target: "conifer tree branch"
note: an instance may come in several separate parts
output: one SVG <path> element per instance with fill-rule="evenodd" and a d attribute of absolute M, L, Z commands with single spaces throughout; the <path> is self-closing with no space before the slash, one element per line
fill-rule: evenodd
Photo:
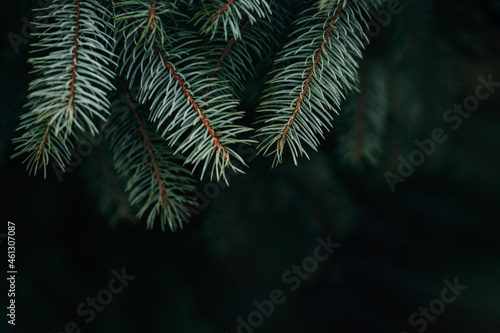
<path fill-rule="evenodd" d="M 210 35 L 212 39 L 214 38 L 221 27 L 223 32 L 224 39 L 227 41 L 233 38 L 238 39 L 241 37 L 240 22 L 249 18 L 250 24 L 254 24 L 258 18 L 270 19 L 271 11 L 270 4 L 265 0 L 234 0 L 224 1 L 217 0 L 211 1 L 209 6 L 214 10 L 202 10 L 197 12 L 195 18 L 196 24 L 201 23 L 201 33 Z"/>
<path fill-rule="evenodd" d="M 120 14 L 116 15 L 115 19 L 117 23 L 128 22 L 122 29 L 129 29 L 129 34 L 127 38 L 138 32 L 140 33 L 139 41 L 146 39 L 154 40 L 157 45 L 164 46 L 169 40 L 169 35 L 166 30 L 164 20 L 172 20 L 175 15 L 182 16 L 178 10 L 176 1 L 161 1 L 153 0 L 149 1 L 141 0 L 113 0 L 114 7 L 120 11 Z M 153 43 L 148 44 L 152 47 Z"/>
<path fill-rule="evenodd" d="M 254 66 L 254 62 L 258 59 L 262 60 L 267 57 L 270 61 L 269 53 L 273 47 L 279 45 L 277 38 L 283 31 L 285 27 L 284 21 L 290 18 L 291 14 L 288 7 L 279 2 L 271 2 L 271 9 L 272 15 L 268 18 L 257 18 L 255 23 L 249 18 L 241 24 L 239 29 L 241 33 L 240 38 L 233 37 L 229 42 L 225 40 L 223 33 L 217 32 L 216 37 L 211 40 L 209 46 L 214 56 L 209 58 L 214 65 L 209 78 L 217 78 L 226 82 L 231 87 L 232 91 L 239 99 L 243 98 L 245 89 L 244 82 L 248 76 L 253 76 L 256 74 Z M 256 17 L 256 12 L 251 14 Z M 206 91 L 210 91 L 210 85 Z"/>
<path fill-rule="evenodd" d="M 146 40 L 146 44 L 151 44 L 156 55 L 160 56 L 164 65 L 169 71 L 193 108 L 198 114 L 201 121 L 205 127 L 208 131 L 213 140 L 213 144 L 217 150 L 221 151 L 225 159 L 229 161 L 229 157 L 226 148 L 220 143 L 219 139 L 222 134 L 217 134 L 210 124 L 210 121 L 206 117 L 203 111 L 193 97 L 191 92 L 188 89 L 176 71 L 168 60 L 165 54 L 151 37 Z M 155 1 L 153 0 L 151 7 L 151 11 L 154 11 L 155 5 Z M 125 8 L 124 10 L 120 5 L 119 9 L 126 13 Z M 137 29 L 139 27 L 136 25 Z"/>
<path fill-rule="evenodd" d="M 97 119 L 105 120 L 109 113 L 109 104 L 107 93 L 114 88 L 110 81 L 113 76 L 110 66 L 115 65 L 111 48 L 114 40 L 111 36 L 110 11 L 96 0 L 61 0 L 50 5 L 48 14 L 39 18 L 41 23 L 35 23 L 38 31 L 34 34 L 40 39 L 34 45 L 37 56 L 30 59 L 37 77 L 30 83 L 27 106 L 30 110 L 22 115 L 20 128 L 23 132 L 20 137 L 14 139 L 18 150 L 13 157 L 28 153 L 26 160 L 28 171 L 36 173 L 39 168 L 43 168 L 46 175 L 46 166 L 51 156 L 63 170 L 69 161 L 72 144 L 71 140 L 75 138 L 75 131 L 85 131 L 93 135 L 99 133 L 96 124 Z"/>
<path fill-rule="evenodd" d="M 80 13 L 81 11 L 80 0 L 76 0 L 76 11 L 74 39 L 72 58 L 71 76 L 69 94 L 67 105 L 66 109 L 68 118 L 72 118 L 75 108 L 74 104 L 75 94 L 75 88 L 79 54 L 78 53 L 79 42 L 80 26 L 80 20 L 81 18 Z M 48 157 L 45 153 L 48 139 L 52 125 L 53 121 L 57 114 L 51 116 L 49 121 L 38 152 L 36 159 L 42 158 L 42 165 L 48 164 Z M 38 161 L 34 167 L 35 173 L 38 168 Z"/>
<path fill-rule="evenodd" d="M 186 84 L 180 77 L 166 57 L 164 52 L 162 52 L 157 46 L 153 46 L 154 50 L 156 54 L 160 56 L 164 64 L 168 69 L 176 82 L 179 86 L 192 107 L 198 115 L 200 120 L 210 135 L 212 139 L 212 143 L 215 148 L 222 153 L 223 157 L 227 160 L 229 160 L 229 156 L 226 147 L 221 143 L 219 139 L 223 134 L 216 133 L 214 129 L 210 124 L 210 120 L 206 116 L 201 108 L 198 104 L 193 96 L 191 91 L 187 88 Z"/>
<path fill-rule="evenodd" d="M 76 20 L 74 41 L 73 50 L 73 59 L 71 80 L 70 87 L 70 91 L 68 103 L 68 109 L 69 117 L 73 116 L 74 105 L 76 80 L 78 64 L 78 58 L 79 54 L 78 52 L 79 46 L 80 24 L 80 19 L 81 19 L 80 15 L 81 9 L 80 4 L 80 0 L 76 0 Z"/>
<path fill-rule="evenodd" d="M 210 79 L 214 79 L 215 78 L 217 73 L 222 65 L 224 61 L 227 57 L 229 53 L 234 46 L 237 41 L 242 39 L 236 39 L 234 36 L 224 49 L 222 53 L 218 59 L 216 65 L 215 63 L 214 68 L 210 74 Z M 244 32 L 250 24 L 250 20 L 247 20 L 242 26 L 240 30 L 242 35 Z M 209 85 L 205 91 L 206 94 L 210 92 L 211 86 Z"/>
<path fill-rule="evenodd" d="M 186 169 L 182 168 L 179 164 L 183 162 L 182 158 L 174 155 L 174 151 L 166 147 L 166 142 L 158 134 L 151 123 L 144 119 L 130 92 L 127 88 L 122 78 L 118 75 L 118 80 L 125 97 L 124 101 L 128 107 L 126 111 L 119 115 L 115 113 L 111 120 L 115 129 L 112 139 L 112 149 L 114 153 L 115 167 L 119 175 L 127 180 L 126 191 L 129 195 L 129 202 L 138 209 L 138 219 L 147 214 L 147 226 L 151 229 L 158 217 L 160 219 L 162 230 L 167 223 L 173 232 L 186 221 L 189 216 L 188 207 L 193 205 L 192 193 L 194 189 L 192 185 L 193 181 Z"/>
<path fill-rule="evenodd" d="M 337 114 L 345 97 L 345 91 L 357 90 L 357 58 L 361 58 L 361 50 L 364 46 L 362 39 L 367 39 L 364 33 L 366 10 L 357 0 L 339 0 L 334 10 L 330 13 L 320 10 L 316 6 L 306 9 L 295 23 L 295 31 L 292 36 L 292 41 L 288 43 L 280 53 L 276 62 L 277 68 L 274 72 L 274 76 L 268 83 L 269 87 L 258 109 L 262 114 L 258 123 L 263 124 L 259 131 L 262 139 L 258 150 L 265 155 L 275 154 L 274 165 L 281 163 L 285 147 L 289 146 L 295 165 L 298 157 L 304 155 L 308 157 L 304 144 L 315 150 L 320 143 L 318 136 L 324 137 L 323 131 L 332 127 L 332 111 Z"/>
<path fill-rule="evenodd" d="M 122 56 L 123 64 L 121 68 L 132 85 L 135 80 L 139 80 L 141 88 L 138 97 L 141 103 L 151 101 L 151 110 L 150 119 L 157 124 L 158 128 L 172 147 L 176 146 L 176 152 L 184 153 L 190 151 L 185 163 L 192 163 L 195 169 L 200 163 L 204 164 L 201 171 L 202 178 L 211 163 L 210 177 L 226 179 L 225 170 L 227 166 L 241 173 L 229 156 L 235 157 L 240 163 L 244 164 L 242 159 L 234 150 L 227 148 L 227 143 L 247 143 L 248 140 L 237 139 L 236 135 L 250 130 L 232 123 L 243 116 L 241 112 L 230 111 L 237 103 L 221 83 L 209 81 L 209 67 L 202 62 L 202 56 L 198 54 L 187 56 L 189 47 L 193 47 L 196 42 L 188 32 L 172 33 L 172 40 L 176 40 L 176 46 L 169 50 L 156 43 L 155 39 L 149 37 L 141 41 L 134 38 L 126 29 L 122 29 L 124 35 Z M 133 23 L 127 25 L 139 33 L 142 28 Z M 153 70 L 146 72 L 137 71 L 147 66 Z M 205 91 L 209 85 L 216 87 L 208 92 Z M 201 96 L 195 96 L 199 92 Z"/>
<path fill-rule="evenodd" d="M 214 78 L 217 72 L 217 69 L 221 66 L 223 62 L 226 58 L 228 54 L 234 46 L 237 40 L 234 36 L 229 43 L 227 45 L 214 67 L 215 67 L 210 76 L 212 78 Z M 250 19 L 249 19 L 241 26 L 240 31 L 240 33 L 243 34 L 250 24 Z"/>
<path fill-rule="evenodd" d="M 156 12 L 156 0 L 152 0 L 151 5 L 151 6 L 149 13 L 149 17 L 150 27 L 153 30 L 156 24 L 157 13 Z"/>
<path fill-rule="evenodd" d="M 228 10 L 229 7 L 234 4 L 237 0 L 230 0 L 217 9 L 213 16 L 211 20 L 212 23 L 219 18 L 220 15 Z"/>
<path fill-rule="evenodd" d="M 149 137 L 146 132 L 145 128 L 139 116 L 138 111 L 136 107 L 133 102 L 131 95 L 120 76 L 118 76 L 120 83 L 127 100 L 129 107 L 133 114 L 138 126 L 146 147 L 147 153 L 149 155 L 151 166 L 153 170 L 154 177 L 156 181 L 160 194 L 162 207 L 170 211 L 171 206 L 166 189 L 161 178 L 155 155 L 153 151 Z"/>
<path fill-rule="evenodd" d="M 308 75 L 304 83 L 300 96 L 295 105 L 295 107 L 289 120 L 284 128 L 278 141 L 278 149 L 281 149 L 283 141 L 285 140 L 292 125 L 300 109 L 303 102 L 316 69 L 318 65 L 325 48 L 326 48 L 331 34 L 345 3 L 345 0 L 340 0 L 338 7 L 333 17 L 328 29 L 325 32 L 323 38 L 323 42 L 319 48 L 316 52 L 316 57 L 315 57 Z"/>

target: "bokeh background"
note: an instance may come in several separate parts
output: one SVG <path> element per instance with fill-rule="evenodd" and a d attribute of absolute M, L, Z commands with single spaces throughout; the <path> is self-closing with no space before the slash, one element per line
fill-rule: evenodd
<path fill-rule="evenodd" d="M 386 84 L 387 121 L 378 164 L 351 163 L 342 141 L 354 124 L 340 117 L 317 153 L 311 151 L 310 160 L 302 159 L 297 168 L 290 160 L 271 170 L 272 160 L 258 156 L 252 160 L 246 174 L 232 177 L 230 188 L 208 183 L 198 184 L 199 191 L 208 198 L 206 207 L 199 210 L 181 232 L 172 233 L 146 229 L 144 221 L 136 221 L 121 194 L 105 154 L 106 144 L 100 145 L 72 173 L 64 175 L 62 183 L 50 170 L 46 178 L 28 176 L 20 158 L 10 159 L 14 148 L 11 142 L 22 108 L 30 75 L 28 43 L 21 42 L 16 53 L 7 35 L 11 32 L 23 37 L 24 18 L 32 19 L 32 9 L 41 6 L 28 0 L 1 4 L 0 157 L 0 232 L 5 233 L 8 220 L 17 223 L 17 326 L 7 326 L 3 309 L 0 332 L 63 332 L 66 322 L 76 321 L 84 332 L 237 332 L 237 316 L 247 317 L 256 308 L 251 302 L 266 300 L 273 289 L 281 288 L 288 299 L 254 332 L 417 332 L 418 327 L 409 326 L 408 317 L 440 296 L 446 279 L 469 286 L 425 331 L 431 333 L 500 333 L 500 88 L 454 131 L 442 120 L 445 111 L 474 92 L 480 75 L 500 80 L 500 1 L 406 1 L 405 10 L 377 35 L 367 50 L 361 66 L 365 86 Z M 416 147 L 413 141 L 430 137 L 433 128 L 443 128 L 449 138 L 392 194 L 383 175 L 386 171 L 397 172 L 399 155 L 407 157 Z M 313 253 L 317 237 L 326 238 L 329 234 L 341 246 L 293 293 L 282 280 L 283 273 Z M 77 306 L 107 286 L 113 271 L 123 268 L 136 278 L 88 324 L 75 312 Z M 249 92 L 242 109 L 248 110 L 248 122 L 252 122 L 264 76 L 259 76 L 247 82 Z M 2 278 L 0 307 L 5 310 L 7 283 Z M 6 269 L 6 243 L 0 243 L 3 277 Z"/>

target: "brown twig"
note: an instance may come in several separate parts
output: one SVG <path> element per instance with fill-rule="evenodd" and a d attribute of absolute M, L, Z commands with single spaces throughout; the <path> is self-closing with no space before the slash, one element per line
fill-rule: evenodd
<path fill-rule="evenodd" d="M 73 59 L 71 74 L 71 82 L 70 84 L 68 105 L 67 109 L 71 118 L 73 116 L 74 108 L 75 93 L 78 58 L 80 29 L 81 9 L 80 0 L 76 0 L 76 19 L 75 32 L 72 57 Z M 46 163 L 44 153 L 46 145 L 50 132 L 55 116 L 54 114 L 50 119 L 48 123 L 46 131 L 39 150 L 39 154 L 42 158 L 43 165 Z"/>
<path fill-rule="evenodd" d="M 166 190 L 160 174 L 155 155 L 150 139 L 147 133 L 144 125 L 139 115 L 137 108 L 129 91 L 126 87 L 120 76 L 117 76 L 120 82 L 123 90 L 127 99 L 128 104 L 133 113 L 135 119 L 139 127 L 140 132 L 144 140 L 146 147 L 147 152 L 150 158 L 151 166 L 157 183 L 160 191 L 160 195 L 162 202 L 162 207 L 168 208 L 171 206 L 170 201 L 168 198 L 168 194 Z"/>
<path fill-rule="evenodd" d="M 229 7 L 237 1 L 235 0 L 230 0 L 218 9 L 217 10 L 211 20 L 211 24 L 212 23 L 223 13 L 228 10 Z"/>

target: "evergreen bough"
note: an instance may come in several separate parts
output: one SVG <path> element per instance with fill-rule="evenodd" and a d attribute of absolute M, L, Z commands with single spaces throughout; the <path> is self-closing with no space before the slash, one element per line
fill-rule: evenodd
<path fill-rule="evenodd" d="M 55 0 L 49 7 L 49 14 L 39 18 L 37 38 L 31 59 L 36 77 L 30 85 L 26 112 L 22 118 L 15 156 L 24 155 L 29 172 L 45 171 L 51 159 L 63 170 L 71 161 L 71 153 L 82 134 L 98 136 L 101 121 L 110 123 L 113 129 L 109 142 L 115 170 L 122 180 L 131 205 L 136 208 L 138 218 L 146 215 L 148 228 L 157 220 L 175 230 L 189 218 L 189 207 L 193 204 L 194 175 L 228 183 L 227 172 L 242 173 L 245 162 L 236 148 L 258 142 L 257 151 L 274 157 L 274 164 L 281 163 L 285 152 L 290 152 L 296 165 L 300 156 L 308 156 L 308 149 L 316 150 L 327 131 L 331 129 L 334 115 L 342 114 L 346 97 L 358 91 L 358 63 L 368 39 L 365 34 L 369 12 L 384 1 L 338 0 L 305 1 L 262 0 L 196 1 L 190 0 L 158 1 Z M 244 126 L 246 113 L 238 109 L 247 90 L 246 78 L 257 75 L 267 76 L 268 80 L 258 107 L 258 118 L 253 127 Z M 364 153 L 369 161 L 375 163 L 378 145 L 366 145 Z M 375 136 L 384 131 L 374 115 L 368 124 Z M 130 112 L 119 112 L 112 106 L 124 101 Z M 347 135 L 345 140 L 356 146 L 357 135 Z M 353 94 L 347 108 L 355 108 L 357 97 Z"/>

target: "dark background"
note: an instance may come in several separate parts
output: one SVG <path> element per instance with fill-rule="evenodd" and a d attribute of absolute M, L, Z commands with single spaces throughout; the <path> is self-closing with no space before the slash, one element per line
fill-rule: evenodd
<path fill-rule="evenodd" d="M 339 143 L 335 128 L 317 153 L 311 152 L 311 160 L 302 159 L 297 168 L 289 161 L 271 171 L 271 159 L 258 156 L 244 175 L 233 177 L 230 188 L 225 188 L 179 232 L 146 229 L 144 221 L 132 221 L 126 208 L 113 216 L 99 208 L 104 198 L 90 186 L 85 162 L 60 183 L 50 169 L 47 178 L 28 176 L 20 157 L 11 161 L 13 129 L 17 126 L 29 81 L 28 46 L 20 43 L 17 54 L 6 36 L 10 31 L 22 36 L 23 17 L 32 18 L 31 8 L 39 6 L 28 1 L 2 4 L 1 16 L 0 147 L 0 232 L 6 233 L 8 220 L 16 223 L 17 264 L 16 327 L 7 326 L 3 309 L 0 332 L 62 332 L 67 321 L 76 321 L 84 332 L 236 332 L 238 315 L 246 318 L 255 308 L 252 302 L 267 299 L 274 288 L 284 289 L 287 300 L 254 332 L 417 332 L 408 322 L 408 316 L 440 296 L 445 278 L 469 286 L 428 328 L 426 332 L 500 333 L 500 189 L 500 91 L 496 92 L 454 132 L 441 119 L 445 110 L 474 92 L 479 74 L 499 79 L 500 19 L 498 1 L 426 1 L 431 9 L 419 16 L 409 9 L 374 39 L 365 59 L 383 60 L 396 83 L 391 98 L 402 100 L 390 117 L 382 162 L 376 167 L 352 168 L 339 163 L 336 148 Z M 450 138 L 392 194 L 383 178 L 385 170 L 397 171 L 399 154 L 406 156 L 414 149 L 413 140 L 427 138 L 435 127 L 443 127 Z M 317 237 L 325 238 L 329 235 L 342 246 L 292 293 L 282 281 L 281 274 L 313 253 Z M 108 285 L 113 269 L 122 270 L 137 277 L 88 325 L 74 312 L 78 305 Z M 408 43 L 408 50 L 398 51 L 394 46 L 400 33 Z M 5 310 L 7 285 L 2 278 L 0 304 Z M 7 260 L 5 240 L 0 246 L 3 272 Z M 413 116 L 400 116 L 405 109 L 418 109 Z M 242 108 L 251 109 L 255 102 L 250 96 Z M 432 19 L 432 29 L 424 31 L 425 18 Z M 259 86 L 261 78 L 248 82 L 248 87 Z M 89 159 L 100 152 L 97 147 Z"/>

